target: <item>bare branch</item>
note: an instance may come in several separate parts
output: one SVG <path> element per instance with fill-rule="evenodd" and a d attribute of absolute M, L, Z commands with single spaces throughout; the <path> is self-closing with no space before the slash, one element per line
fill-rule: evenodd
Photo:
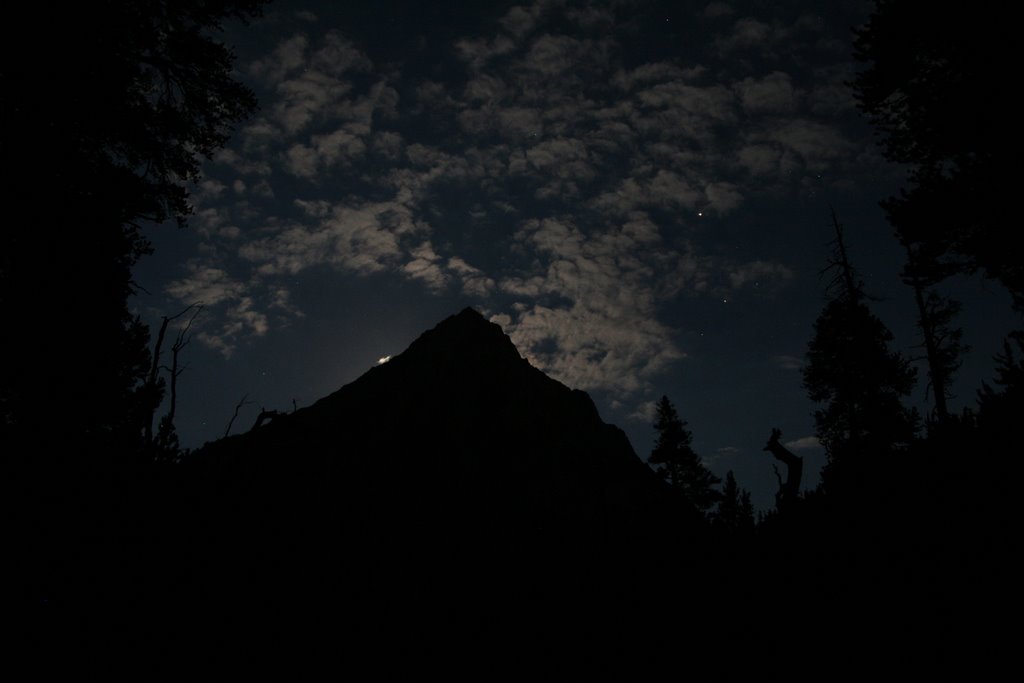
<path fill-rule="evenodd" d="M 231 428 L 235 420 L 238 416 L 240 409 L 246 405 L 250 405 L 254 402 L 248 400 L 248 394 L 245 394 L 236 405 L 235 408 L 234 413 L 231 419 L 228 423 L 223 437 L 228 437 Z"/>
<path fill-rule="evenodd" d="M 192 304 L 175 317 L 179 317 L 191 309 L 194 309 L 192 316 L 179 332 L 172 347 L 172 365 L 170 371 L 170 405 L 167 417 L 169 423 L 172 427 L 176 413 L 177 385 L 177 380 L 184 370 L 183 366 L 179 371 L 179 354 L 188 344 L 190 340 L 189 332 L 196 318 L 203 309 L 203 304 Z"/>
<path fill-rule="evenodd" d="M 153 444 L 153 423 L 160 401 L 157 396 L 157 388 L 158 374 L 161 367 L 160 358 L 162 346 L 170 319 L 164 315 L 155 344 L 149 376 L 146 382 L 149 405 L 147 406 L 148 414 L 146 419 L 144 436 L 146 444 Z"/>

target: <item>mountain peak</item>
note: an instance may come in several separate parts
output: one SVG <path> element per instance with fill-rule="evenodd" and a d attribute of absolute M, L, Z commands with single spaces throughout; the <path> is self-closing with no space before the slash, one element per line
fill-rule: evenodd
<path fill-rule="evenodd" d="M 522 357 L 509 337 L 499 325 L 489 321 L 477 310 L 467 307 L 457 314 L 450 316 L 422 335 L 399 357 L 408 358 L 430 357 L 434 363 L 443 359 L 457 361 L 461 364 L 474 364 L 482 361 L 523 362 Z"/>
<path fill-rule="evenodd" d="M 466 307 L 456 315 L 450 317 L 456 318 L 473 319 L 480 320 L 484 320 L 483 315 L 475 309 L 471 307 Z"/>

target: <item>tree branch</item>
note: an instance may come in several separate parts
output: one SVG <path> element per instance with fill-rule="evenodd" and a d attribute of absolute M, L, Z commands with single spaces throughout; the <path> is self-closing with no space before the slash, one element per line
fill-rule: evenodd
<path fill-rule="evenodd" d="M 224 437 L 228 436 L 235 420 L 238 416 L 240 409 L 246 405 L 252 404 L 254 402 L 246 400 L 249 395 L 245 394 L 236 405 L 233 416 L 228 423 L 224 433 Z"/>

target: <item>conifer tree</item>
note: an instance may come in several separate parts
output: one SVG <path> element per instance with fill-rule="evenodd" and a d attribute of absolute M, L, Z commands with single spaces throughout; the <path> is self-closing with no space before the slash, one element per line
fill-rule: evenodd
<path fill-rule="evenodd" d="M 753 530 L 755 523 L 754 512 L 750 492 L 738 486 L 733 471 L 728 470 L 721 494 L 721 499 L 714 517 L 715 524 L 731 533 L 743 533 Z"/>
<path fill-rule="evenodd" d="M 941 295 L 929 285 L 930 280 L 926 273 L 930 266 L 920 258 L 919 251 L 905 243 L 908 259 L 902 278 L 913 290 L 918 313 L 918 328 L 921 334 L 921 347 L 925 350 L 928 372 L 928 384 L 926 388 L 926 400 L 931 397 L 934 407 L 928 425 L 949 423 L 950 413 L 947 401 L 954 397 L 951 386 L 956 373 L 961 364 L 963 354 L 970 349 L 961 342 L 962 330 L 955 326 L 954 322 L 961 309 L 960 303 L 950 298 Z"/>
<path fill-rule="evenodd" d="M 686 422 L 680 419 L 675 408 L 666 395 L 657 403 L 657 420 L 654 425 L 659 437 L 649 459 L 649 463 L 656 466 L 655 471 L 669 482 L 672 487 L 679 491 L 699 510 L 706 515 L 719 499 L 721 494 L 713 487 L 722 481 L 703 465 L 699 457 L 691 447 L 692 435 L 686 428 Z"/>
<path fill-rule="evenodd" d="M 856 32 L 855 57 L 863 65 L 851 85 L 859 107 L 878 132 L 884 156 L 908 170 L 906 187 L 882 204 L 901 242 L 914 249 L 930 286 L 953 274 L 982 273 L 1006 286 L 1018 311 L 1024 311 L 1024 264 L 1007 228 L 1006 199 L 1015 195 L 1017 155 L 1012 146 L 1005 143 L 1005 133 L 1016 121 L 1013 107 L 1004 107 L 1003 74 L 991 65 L 1005 63 L 1017 54 L 1009 28 L 985 12 L 965 12 L 954 6 L 936 6 L 935 11 L 922 12 L 916 2 L 877 0 L 868 22 Z"/>
<path fill-rule="evenodd" d="M 814 326 L 814 334 L 809 344 L 802 382 L 813 402 L 824 404 L 815 414 L 816 432 L 829 457 L 822 479 L 826 487 L 834 485 L 836 472 L 859 460 L 867 467 L 857 469 L 870 477 L 872 466 L 867 463 L 908 443 L 916 433 L 916 414 L 903 405 L 902 398 L 910 393 L 914 385 L 916 372 L 902 355 L 888 348 L 894 337 L 883 322 L 869 310 L 863 287 L 848 259 L 841 226 L 833 211 L 833 222 L 836 232 L 835 251 L 827 269 L 837 272 L 829 288 L 829 299 Z"/>

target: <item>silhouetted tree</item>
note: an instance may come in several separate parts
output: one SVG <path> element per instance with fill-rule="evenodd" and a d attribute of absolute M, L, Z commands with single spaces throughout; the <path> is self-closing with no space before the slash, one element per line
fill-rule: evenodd
<path fill-rule="evenodd" d="M 951 385 L 967 347 L 961 343 L 962 330 L 954 326 L 954 321 L 961 308 L 959 303 L 938 293 L 927 285 L 927 279 L 917 275 L 916 260 L 912 251 L 908 248 L 908 263 L 904 270 L 904 280 L 912 287 L 918 312 L 917 326 L 920 331 L 928 369 L 928 383 L 926 387 L 926 401 L 931 394 L 934 402 L 934 409 L 929 422 L 947 423 L 951 417 L 947 401 L 953 397 Z"/>
<path fill-rule="evenodd" d="M 102 623 L 114 621 L 126 594 L 142 595 L 163 574 L 171 584 L 186 572 L 171 573 L 163 562 L 174 553 L 158 551 L 160 529 L 168 529 L 175 505 L 160 505 L 176 475 L 151 476 L 153 415 L 163 389 L 152 378 L 149 330 L 128 305 L 136 289 L 131 269 L 151 248 L 142 229 L 173 218 L 181 226 L 189 213 L 188 194 L 203 161 L 224 143 L 233 126 L 255 108 L 255 96 L 234 78 L 232 53 L 217 36 L 225 19 L 251 17 L 260 0 L 106 0 L 56 6 L 22 2 L 5 9 L 0 72 L 0 146 L 7 172 L 0 191 L 11 216 L 0 232 L 0 304 L 6 323 L 0 338 L 0 471 L 10 508 L 20 512 L 4 555 L 17 559 L 11 584 L 25 587 L 26 603 L 42 604 L 41 591 L 61 596 L 53 601 L 69 607 L 66 624 L 80 623 L 77 633 L 62 628 L 38 631 L 39 642 L 62 650 L 110 638 Z M 166 452 L 178 452 L 172 414 L 161 421 L 155 438 Z M 147 598 L 140 614 L 163 611 Z M 98 661 L 103 657 L 84 645 L 79 651 Z M 146 549 L 125 539 L 147 538 Z M 52 640 L 58 631 L 66 632 L 66 642 Z"/>
<path fill-rule="evenodd" d="M 136 450 L 151 437 L 155 393 L 146 327 L 128 310 L 127 299 L 135 290 L 130 268 L 151 247 L 141 231 L 144 223 L 174 219 L 183 224 L 189 212 L 188 187 L 198 176 L 201 162 L 225 142 L 234 124 L 255 109 L 254 94 L 234 79 L 231 51 L 217 40 L 224 19 L 252 17 L 262 0 L 114 0 L 100 3 L 71 3 L 57 12 L 37 3 L 20 4 L 8 18 L 7 27 L 47 26 L 47 37 L 30 55 L 5 52 L 0 78 L 4 93 L 2 146 L 9 173 L 4 186 L 6 205 L 22 207 L 22 217 L 0 232 L 0 304 L 9 320 L 23 321 L 18 335 L 0 334 L 0 357 L 19 360 L 0 368 L 0 428 L 4 440 L 46 439 L 49 452 L 80 451 L 84 439 L 105 452 Z M 18 41 L 7 39 L 4 49 L 13 51 Z"/>
<path fill-rule="evenodd" d="M 226 426 L 224 434 L 225 439 L 229 435 L 234 422 L 237 418 L 241 409 L 247 405 L 251 405 L 253 401 L 248 400 L 248 394 L 244 394 L 235 406 L 233 414 Z"/>
<path fill-rule="evenodd" d="M 1019 419 L 1021 407 L 1024 406 L 1024 332 L 1014 332 L 1005 340 L 1003 353 L 996 356 L 997 374 L 994 383 L 998 389 L 987 383 L 983 383 L 982 389 L 978 391 L 978 400 L 981 416 L 987 421 L 996 420 L 1007 425 L 1013 421 L 1015 428 L 1020 426 L 1016 424 Z"/>
<path fill-rule="evenodd" d="M 848 261 L 842 226 L 833 212 L 833 223 L 836 233 L 835 250 L 826 272 L 833 271 L 835 275 L 829 286 L 829 299 L 814 326 L 814 333 L 808 347 L 806 364 L 803 369 L 803 382 L 811 401 L 825 405 L 815 412 L 816 433 L 827 453 L 829 459 L 822 477 L 827 488 L 837 469 L 849 466 L 859 459 L 864 465 L 912 440 L 916 430 L 916 415 L 902 404 L 902 398 L 910 393 L 915 381 L 915 371 L 901 354 L 890 350 L 893 335 L 867 306 L 862 284 Z M 869 477 L 873 464 L 860 471 Z"/>
<path fill-rule="evenodd" d="M 659 436 L 648 461 L 656 466 L 655 471 L 667 480 L 676 489 L 682 492 L 689 501 L 703 513 L 707 514 L 718 500 L 720 495 L 713 487 L 722 481 L 703 465 L 699 457 L 692 449 L 692 433 L 686 429 L 686 422 L 680 419 L 675 408 L 665 395 L 657 403 L 657 421 L 653 425 Z"/>
<path fill-rule="evenodd" d="M 717 509 L 713 518 L 715 525 L 731 533 L 745 533 L 753 530 L 755 523 L 755 517 L 750 492 L 738 486 L 733 471 L 729 470 L 726 475 Z"/>
<path fill-rule="evenodd" d="M 888 159 L 909 166 L 909 187 L 883 204 L 902 242 L 915 250 L 920 264 L 928 264 L 917 273 L 931 284 L 955 272 L 981 272 L 1007 286 L 1018 309 L 1024 308 L 1024 266 L 1005 228 L 1008 218 L 1005 199 L 1015 192 L 1017 156 L 1012 145 L 1006 145 L 1006 132 L 1016 124 L 1016 111 L 1005 106 L 1004 74 L 993 65 L 1012 63 L 1016 50 L 1010 22 L 999 21 L 992 12 L 966 12 L 954 6 L 942 6 L 926 12 L 916 3 L 903 0 L 877 0 L 868 24 L 856 34 L 855 56 L 867 66 L 851 83 L 860 106 L 881 134 L 884 152 Z"/>
<path fill-rule="evenodd" d="M 157 344 L 155 348 L 153 362 L 155 367 L 160 361 L 160 341 L 164 337 L 168 323 L 192 311 L 192 315 L 187 322 L 181 326 L 171 347 L 171 363 L 169 367 L 159 366 L 169 374 L 169 402 L 168 411 L 161 419 L 155 443 L 155 455 L 158 460 L 175 462 L 179 461 L 184 454 L 181 449 L 174 422 L 177 409 L 177 387 L 178 379 L 188 367 L 180 362 L 180 354 L 192 339 L 190 333 L 193 323 L 204 307 L 200 304 L 192 304 L 176 315 L 163 318 Z"/>
<path fill-rule="evenodd" d="M 779 489 L 776 495 L 776 508 L 780 511 L 790 508 L 798 499 L 802 480 L 803 459 L 790 451 L 780 443 L 781 430 L 773 428 L 769 439 L 763 450 L 771 452 L 774 457 L 785 464 L 787 468 L 787 476 L 784 482 L 776 467 L 775 472 L 779 482 Z"/>

